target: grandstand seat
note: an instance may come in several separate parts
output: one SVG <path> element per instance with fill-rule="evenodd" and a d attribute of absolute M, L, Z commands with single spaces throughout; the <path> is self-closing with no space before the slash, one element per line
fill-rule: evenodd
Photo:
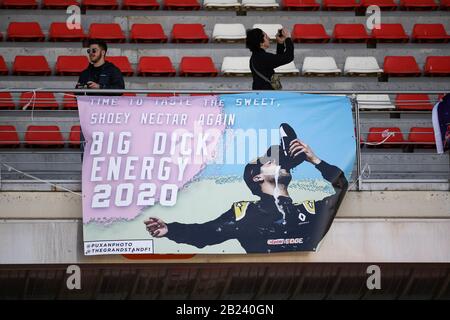
<path fill-rule="evenodd" d="M 151 57 L 145 56 L 147 57 L 141 57 L 139 61 L 138 68 L 138 75 L 143 76 L 175 76 L 176 72 L 169 57 L 165 56 Z"/>
<path fill-rule="evenodd" d="M 7 92 L 0 92 L 0 110 L 8 110 L 15 109 L 15 104 L 13 99 L 11 93 Z"/>
<path fill-rule="evenodd" d="M 377 61 L 375 57 L 347 57 L 345 63 L 344 70 L 344 74 L 352 76 L 355 75 L 361 75 L 365 76 L 372 75 L 380 75 L 383 71 L 379 66 Z"/>
<path fill-rule="evenodd" d="M 438 7 L 434 0 L 400 0 L 400 9 L 405 10 L 411 11 L 416 10 L 436 10 Z"/>
<path fill-rule="evenodd" d="M 148 92 L 147 97 L 170 97 L 179 96 L 179 94 L 177 93 L 149 93 Z"/>
<path fill-rule="evenodd" d="M 91 23 L 89 31 L 89 38 L 94 39 L 101 40 L 109 42 L 125 42 L 125 36 L 119 24 L 113 23 Z"/>
<path fill-rule="evenodd" d="M 358 108 L 361 110 L 391 110 L 395 109 L 395 107 L 392 103 L 389 97 L 389 95 L 385 94 L 358 94 L 356 100 L 357 98 Z"/>
<path fill-rule="evenodd" d="M 340 75 L 342 71 L 338 68 L 334 58 L 332 57 L 305 57 L 303 63 L 302 69 L 302 73 L 307 76 L 312 75 L 322 76 L 329 75 Z"/>
<path fill-rule="evenodd" d="M 59 147 L 63 147 L 64 143 L 62 135 L 58 126 L 54 125 L 47 125 L 49 126 L 41 125 L 31 125 L 27 127 L 25 135 L 25 139 L 26 145 L 31 146 Z"/>
<path fill-rule="evenodd" d="M 404 29 L 402 25 L 397 23 L 398 24 L 380 24 L 380 29 L 372 29 L 372 38 L 377 42 L 408 42 L 409 38 Z"/>
<path fill-rule="evenodd" d="M 12 22 L 8 26 L 7 35 L 8 41 L 45 41 L 45 36 L 38 22 Z"/>
<path fill-rule="evenodd" d="M 413 28 L 412 35 L 412 42 L 448 42 L 450 38 L 445 29 L 443 24 L 415 24 Z"/>
<path fill-rule="evenodd" d="M 246 32 L 245 28 L 243 24 L 215 24 L 214 27 L 212 37 L 215 42 L 235 42 L 244 41 L 246 38 Z"/>
<path fill-rule="evenodd" d="M 87 68 L 89 64 L 89 59 L 85 56 L 58 56 L 57 61 L 55 67 L 55 74 L 65 76 L 77 76 L 81 74 L 81 72 Z"/>
<path fill-rule="evenodd" d="M 433 107 L 427 94 L 397 94 L 395 100 L 395 105 L 398 110 L 422 110 L 427 111 L 425 110 L 432 111 Z"/>
<path fill-rule="evenodd" d="M 283 28 L 284 27 L 280 24 L 254 24 L 252 28 L 258 28 L 265 32 L 271 40 L 275 40 L 276 38 L 276 34 L 277 34 L 279 29 Z"/>
<path fill-rule="evenodd" d="M 163 9 L 168 10 L 199 10 L 201 6 L 197 0 L 163 0 Z"/>
<path fill-rule="evenodd" d="M 177 23 L 173 25 L 171 36 L 172 38 L 172 42 L 177 43 L 207 43 L 209 39 L 205 32 L 202 24 L 179 24 Z"/>
<path fill-rule="evenodd" d="M 397 8 L 397 3 L 393 0 L 361 0 L 360 4 L 361 4 L 362 7 L 366 8 L 372 5 L 376 5 L 376 6 L 380 7 L 381 10 L 396 10 Z"/>
<path fill-rule="evenodd" d="M 292 38 L 294 42 L 303 43 L 325 43 L 330 41 L 330 36 L 326 32 L 324 26 L 321 24 L 295 24 L 293 30 L 292 34 Z"/>
<path fill-rule="evenodd" d="M 71 93 L 67 93 L 63 95 L 62 105 L 63 109 L 67 110 L 71 110 L 78 109 L 77 101 L 75 96 Z"/>
<path fill-rule="evenodd" d="M 45 57 L 43 56 L 16 56 L 13 65 L 13 74 L 18 75 L 51 75 L 51 70 Z"/>
<path fill-rule="evenodd" d="M 363 24 L 337 24 L 334 26 L 333 37 L 335 42 L 367 42 L 370 37 L 367 33 Z"/>
<path fill-rule="evenodd" d="M 246 76 L 251 74 L 250 66 L 249 65 L 250 58 L 251 57 L 248 56 L 244 57 L 224 57 L 223 60 L 221 70 L 222 73 L 227 76 Z"/>
<path fill-rule="evenodd" d="M 72 5 L 79 5 L 78 1 L 76 0 L 42 0 L 42 8 L 45 9 L 64 9 L 64 11 L 68 7 Z"/>
<path fill-rule="evenodd" d="M 180 76 L 202 76 L 213 77 L 217 76 L 218 72 L 211 58 L 212 57 L 182 57 L 180 64 Z"/>
<path fill-rule="evenodd" d="M 321 5 L 315 1 L 317 0 L 283 0 L 283 6 L 282 4 L 283 10 L 302 10 L 307 10 L 314 11 L 319 10 L 320 6 Z"/>
<path fill-rule="evenodd" d="M 8 75 L 8 68 L 4 59 L 3 56 L 0 56 L 0 75 Z"/>
<path fill-rule="evenodd" d="M 322 2 L 322 6 L 323 10 L 354 10 L 360 6 L 358 2 L 355 0 L 323 0 Z"/>
<path fill-rule="evenodd" d="M 8 9 L 36 9 L 38 6 L 38 2 L 35 0 L 3 0 L 2 7 Z"/>
<path fill-rule="evenodd" d="M 450 56 L 428 56 L 426 59 L 424 69 L 424 74 L 427 76 L 443 76 L 447 77 L 450 76 Z"/>
<path fill-rule="evenodd" d="M 450 10 L 450 0 L 441 0 L 440 3 L 440 9 L 443 10 Z"/>
<path fill-rule="evenodd" d="M 279 4 L 274 0 L 242 0 L 242 8 L 245 10 L 275 10 L 279 8 Z"/>
<path fill-rule="evenodd" d="M 54 22 L 50 25 L 49 34 L 49 41 L 67 41 L 67 42 L 71 41 L 75 42 L 79 41 L 83 41 L 86 37 L 83 30 L 81 24 L 79 29 L 68 29 L 66 22 Z"/>
<path fill-rule="evenodd" d="M 113 10 L 118 9 L 118 1 L 116 0 L 82 0 L 82 6 L 86 8 L 87 9 L 97 9 L 104 10 L 102 9 Z"/>
<path fill-rule="evenodd" d="M 233 9 L 237 10 L 241 7 L 241 3 L 237 0 L 204 0 L 203 5 L 203 7 L 207 10 L 216 10 Z"/>
<path fill-rule="evenodd" d="M 412 145 L 412 147 L 425 147 L 425 148 L 429 147 L 434 148 L 435 146 L 435 136 L 433 127 L 411 127 L 408 138 L 408 143 Z"/>
<path fill-rule="evenodd" d="M 58 109 L 59 105 L 55 98 L 54 93 L 44 92 L 35 92 L 35 94 L 32 92 L 24 92 L 20 95 L 19 104 L 19 108 L 30 110 L 34 109 L 47 110 L 54 110 Z"/>
<path fill-rule="evenodd" d="M 122 5 L 122 9 L 127 10 L 158 10 L 160 6 L 160 5 L 157 0 L 123 0 Z"/>
<path fill-rule="evenodd" d="M 161 24 L 133 24 L 131 29 L 130 42 L 147 43 L 163 43 L 167 42 L 167 37 L 164 32 Z"/>
<path fill-rule="evenodd" d="M 133 76 L 134 72 L 134 71 L 131 65 L 127 56 L 106 56 L 106 60 L 115 65 L 121 72 L 124 76 Z"/>
<path fill-rule="evenodd" d="M 275 73 L 285 75 L 289 75 L 294 76 L 298 75 L 300 71 L 299 70 L 296 66 L 293 60 L 290 63 L 280 66 L 274 69 Z"/>
<path fill-rule="evenodd" d="M 0 147 L 10 147 L 19 146 L 20 142 L 18 134 L 16 130 L 15 126 L 9 125 L 0 125 Z"/>
<path fill-rule="evenodd" d="M 81 143 L 81 126 L 79 125 L 75 125 L 71 127 L 69 135 L 69 139 L 68 139 L 70 148 L 71 147 L 79 147 Z"/>
<path fill-rule="evenodd" d="M 366 142 L 368 146 L 379 147 L 403 146 L 405 142 L 403 135 L 401 131 L 398 127 L 371 127 L 367 136 Z"/>
<path fill-rule="evenodd" d="M 386 56 L 384 59 L 384 64 L 383 68 L 386 75 L 391 76 L 420 76 L 421 72 L 417 63 L 413 56 Z"/>

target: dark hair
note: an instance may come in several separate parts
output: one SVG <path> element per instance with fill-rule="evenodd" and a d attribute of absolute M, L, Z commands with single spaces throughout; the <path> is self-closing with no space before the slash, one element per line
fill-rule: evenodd
<path fill-rule="evenodd" d="M 245 166 L 243 178 L 248 187 L 254 195 L 260 196 L 262 192 L 261 189 L 260 183 L 253 181 L 253 179 L 256 175 L 260 174 L 261 164 L 258 158 L 256 161 L 249 163 Z"/>
<path fill-rule="evenodd" d="M 261 48 L 261 43 L 265 42 L 264 41 L 264 33 L 261 29 L 257 28 L 253 28 L 255 29 L 248 29 L 246 32 L 246 47 L 252 52 L 253 52 Z"/>
<path fill-rule="evenodd" d="M 97 45 L 103 50 L 104 50 L 106 54 L 108 48 L 106 42 L 105 42 L 101 40 L 91 39 L 90 41 L 89 39 L 88 46 L 90 46 L 95 44 Z"/>

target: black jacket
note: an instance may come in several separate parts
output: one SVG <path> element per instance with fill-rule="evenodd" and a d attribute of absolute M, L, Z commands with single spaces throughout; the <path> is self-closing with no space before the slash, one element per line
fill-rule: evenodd
<path fill-rule="evenodd" d="M 264 75 L 269 81 L 274 73 L 274 69 L 280 66 L 291 62 L 294 58 L 294 46 L 291 38 L 287 38 L 283 44 L 277 44 L 277 54 L 268 53 L 262 48 L 252 53 L 250 60 L 250 68 L 252 72 L 253 80 L 252 90 L 273 90 L 270 84 L 254 72 L 254 68 L 260 73 Z"/>
<path fill-rule="evenodd" d="M 293 203 L 291 198 L 279 196 L 279 204 L 284 212 L 284 216 L 275 203 L 273 196 L 264 194 L 259 201 L 242 201 L 234 203 L 231 208 L 216 219 L 202 224 L 191 224 L 171 223 L 167 224 L 168 230 L 166 237 L 178 243 L 185 243 L 201 248 L 210 245 L 218 244 L 231 239 L 237 239 L 247 253 L 262 253 L 288 251 L 315 251 L 318 244 L 329 229 L 348 187 L 348 183 L 342 171 L 337 167 L 322 161 L 316 167 L 327 181 L 330 181 L 336 193 L 319 201 L 305 201 L 301 203 Z"/>
<path fill-rule="evenodd" d="M 99 67 L 95 67 L 91 64 L 89 64 L 88 68 L 83 71 L 80 76 L 78 82 L 82 86 L 87 84 L 87 82 L 92 81 L 99 84 L 101 89 L 125 89 L 124 79 L 120 70 L 113 64 L 107 61 Z M 107 94 L 110 95 L 121 95 L 119 94 Z M 97 92 L 95 95 L 99 95 Z"/>

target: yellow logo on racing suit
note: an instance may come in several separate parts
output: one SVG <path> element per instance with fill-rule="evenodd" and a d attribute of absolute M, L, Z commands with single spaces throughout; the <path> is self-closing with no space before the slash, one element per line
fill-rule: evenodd
<path fill-rule="evenodd" d="M 246 211 L 248 207 L 249 202 L 245 201 L 241 201 L 241 202 L 234 203 L 234 211 L 236 219 L 236 221 L 238 221 L 245 217 Z"/>
<path fill-rule="evenodd" d="M 307 211 L 307 212 L 311 214 L 315 214 L 316 213 L 315 210 L 315 201 L 311 201 L 307 200 L 309 201 L 305 201 L 302 203 L 304 207 Z"/>

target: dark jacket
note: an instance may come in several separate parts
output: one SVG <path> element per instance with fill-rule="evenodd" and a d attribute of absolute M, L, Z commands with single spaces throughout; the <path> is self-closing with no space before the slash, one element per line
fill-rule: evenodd
<path fill-rule="evenodd" d="M 278 204 L 283 208 L 284 214 L 278 209 L 273 196 L 264 194 L 259 201 L 242 201 L 234 203 L 231 208 L 216 219 L 202 224 L 191 224 L 171 223 L 167 224 L 168 230 L 166 237 L 178 243 L 185 243 L 201 248 L 210 245 L 218 244 L 231 239 L 237 239 L 247 253 L 262 253 L 288 251 L 315 251 L 318 244 L 329 229 L 348 187 L 348 183 L 342 171 L 337 167 L 322 161 L 316 167 L 327 181 L 330 181 L 336 193 L 319 201 L 305 201 L 301 203 L 293 203 L 292 198 L 280 196 Z"/>
<path fill-rule="evenodd" d="M 269 81 L 274 73 L 274 69 L 280 66 L 291 62 L 294 58 L 294 46 L 291 38 L 287 38 L 283 44 L 277 44 L 277 54 L 268 53 L 262 48 L 257 50 L 252 53 L 250 60 L 250 68 L 252 72 L 253 80 L 252 90 L 273 90 L 270 83 L 267 82 L 254 72 L 254 68 L 260 73 L 264 75 Z"/>
<path fill-rule="evenodd" d="M 124 79 L 120 70 L 113 64 L 107 61 L 99 67 L 95 67 L 91 64 L 82 72 L 77 83 L 81 84 L 81 87 L 87 84 L 87 82 L 92 81 L 99 84 L 101 89 L 125 89 Z M 107 94 L 110 95 L 122 95 L 120 94 Z M 95 93 L 96 96 L 101 94 Z"/>

